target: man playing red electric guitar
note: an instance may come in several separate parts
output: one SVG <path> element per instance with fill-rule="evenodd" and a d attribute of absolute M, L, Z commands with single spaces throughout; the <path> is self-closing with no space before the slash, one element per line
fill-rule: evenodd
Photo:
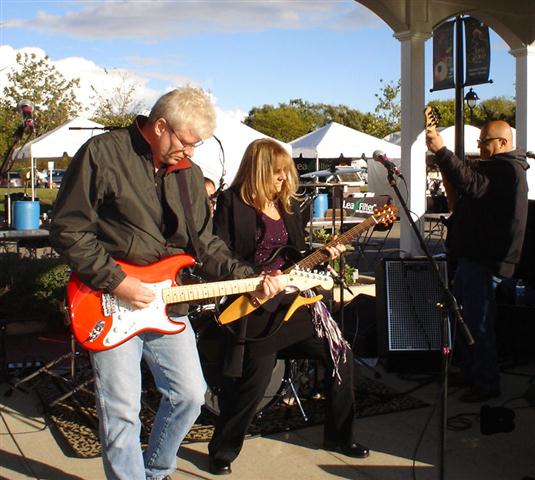
<path fill-rule="evenodd" d="M 106 328 L 118 329 L 106 324 L 107 311 L 117 310 L 119 304 L 125 304 L 139 316 L 143 316 L 155 299 L 155 292 L 115 260 L 136 266 L 150 265 L 178 254 L 191 253 L 202 266 L 203 274 L 216 279 L 254 276 L 253 268 L 232 258 L 226 245 L 211 233 L 211 214 L 200 168 L 189 160 L 195 148 L 212 135 L 215 127 L 215 111 L 207 95 L 199 89 L 187 87 L 168 92 L 157 101 L 148 118 L 139 115 L 131 126 L 94 137 L 79 149 L 67 170 L 56 201 L 50 235 L 52 245 L 68 262 L 79 281 L 90 290 L 102 292 L 101 315 L 96 315 L 86 343 L 100 341 Z M 170 307 L 169 312 L 177 322 L 176 336 L 149 330 L 130 336 L 112 348 L 90 349 L 95 380 L 104 470 L 108 479 L 134 480 L 163 479 L 176 469 L 176 454 L 182 440 L 200 413 L 206 388 L 196 347 L 195 337 L 186 315 L 188 306 L 183 303 Z M 144 358 L 162 395 L 146 451 L 142 452 L 139 439 L 141 424 L 139 417 L 141 389 L 140 361 Z M 280 292 L 281 287 L 274 275 L 266 275 L 255 293 L 259 298 L 270 297 Z M 73 307 L 77 301 L 76 293 L 69 300 Z"/>

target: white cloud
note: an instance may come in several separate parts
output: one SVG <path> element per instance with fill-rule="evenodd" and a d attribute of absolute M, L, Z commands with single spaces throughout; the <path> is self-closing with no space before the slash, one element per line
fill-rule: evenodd
<path fill-rule="evenodd" d="M 125 0 L 120 2 L 114 1 L 80 2 L 81 9 L 69 11 L 62 15 L 54 15 L 41 11 L 33 18 L 28 20 L 8 19 L 4 21 L 3 28 L 24 28 L 45 32 L 64 33 L 73 37 L 90 38 L 134 38 L 145 37 L 149 42 L 153 39 L 207 32 L 240 32 L 263 31 L 269 29 L 295 29 L 320 27 L 335 29 L 352 29 L 377 25 L 381 23 L 370 11 L 357 3 L 347 0 L 316 1 L 310 0 L 261 1 L 249 0 L 208 0 L 180 2 L 169 0 Z"/>
<path fill-rule="evenodd" d="M 181 85 L 202 86 L 197 82 L 189 77 L 176 74 L 166 74 L 155 72 L 150 72 L 150 78 L 164 80 L 169 84 L 163 91 L 156 90 L 147 86 L 148 78 L 125 69 L 108 69 L 82 57 L 69 57 L 57 60 L 50 59 L 50 63 L 68 80 L 80 78 L 80 87 L 76 92 L 78 101 L 82 104 L 82 114 L 90 116 L 95 112 L 97 95 L 105 98 L 110 97 L 118 87 L 126 85 L 136 85 L 135 102 L 141 104 L 141 113 L 146 114 L 158 97 L 168 91 Z M 16 57 L 18 53 L 34 54 L 38 59 L 46 57 L 46 53 L 43 49 L 36 47 L 26 47 L 18 50 L 8 45 L 0 45 L 0 93 L 7 84 L 7 75 L 12 69 L 17 67 Z M 240 122 L 248 114 L 238 109 L 224 112 Z M 211 93 L 212 100 L 217 104 L 217 98 Z"/>
<path fill-rule="evenodd" d="M 137 74 L 124 69 L 114 69 L 108 70 L 83 57 L 68 57 L 57 60 L 50 59 L 50 63 L 67 79 L 80 78 L 80 87 L 76 93 L 79 101 L 83 107 L 84 112 L 91 116 L 96 106 L 95 101 L 97 94 L 105 98 L 111 96 L 114 90 L 124 84 L 132 84 L 136 86 L 135 96 L 137 101 L 145 107 L 150 107 L 157 97 L 162 93 L 148 87 L 148 79 Z M 0 92 L 7 85 L 7 75 L 12 69 L 17 67 L 16 58 L 17 53 L 26 53 L 35 54 L 37 58 L 43 58 L 47 55 L 43 49 L 35 47 L 27 47 L 17 50 L 8 45 L 0 45 L 0 57 L 3 61 L 0 65 Z M 179 80 L 176 78 L 168 80 Z M 178 82 L 173 85 L 181 84 Z"/>

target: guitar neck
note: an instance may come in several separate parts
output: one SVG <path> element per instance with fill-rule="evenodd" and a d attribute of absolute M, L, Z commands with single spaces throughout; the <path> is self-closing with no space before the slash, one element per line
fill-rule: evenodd
<path fill-rule="evenodd" d="M 459 196 L 457 191 L 449 182 L 440 168 L 439 168 L 441 173 L 442 181 L 446 192 L 446 196 L 449 210 L 452 212 L 458 200 Z M 426 130 L 430 131 L 435 132 L 437 127 L 438 123 L 437 115 L 433 113 L 432 107 L 428 107 L 424 110 L 425 126 Z"/>
<path fill-rule="evenodd" d="M 162 296 L 164 303 L 168 304 L 173 303 L 182 303 L 205 299 L 238 294 L 255 291 L 262 281 L 262 277 L 255 277 L 244 279 L 216 282 L 212 282 L 197 284 L 176 286 L 162 289 Z M 284 282 L 288 276 L 280 276 L 278 281 Z"/>
<path fill-rule="evenodd" d="M 375 218 L 375 214 L 371 216 L 361 223 L 353 227 L 325 245 L 323 249 L 320 249 L 317 250 L 297 263 L 298 267 L 304 269 L 310 269 L 319 264 L 326 261 L 330 258 L 329 254 L 324 249 L 327 247 L 334 247 L 338 245 L 347 243 L 367 230 L 373 225 L 378 224 L 378 219 Z M 286 273 L 295 267 L 292 267 L 284 272 Z"/>

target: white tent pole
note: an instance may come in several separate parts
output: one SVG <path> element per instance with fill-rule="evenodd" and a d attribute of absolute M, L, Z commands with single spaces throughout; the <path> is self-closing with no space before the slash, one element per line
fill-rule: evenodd
<path fill-rule="evenodd" d="M 31 198 L 33 202 L 35 199 L 35 176 L 34 159 L 33 155 L 30 149 L 30 157 L 31 171 L 30 175 L 31 187 Z"/>

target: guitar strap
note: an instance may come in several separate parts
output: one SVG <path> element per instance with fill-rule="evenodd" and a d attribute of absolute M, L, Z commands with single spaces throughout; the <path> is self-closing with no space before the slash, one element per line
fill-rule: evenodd
<path fill-rule="evenodd" d="M 196 260 L 199 267 L 202 266 L 202 261 L 200 256 L 201 248 L 198 233 L 194 224 L 194 218 L 190 198 L 189 191 L 185 175 L 185 170 L 180 170 L 178 173 L 179 194 L 185 215 L 187 232 L 191 242 L 193 250 L 193 255 Z"/>

